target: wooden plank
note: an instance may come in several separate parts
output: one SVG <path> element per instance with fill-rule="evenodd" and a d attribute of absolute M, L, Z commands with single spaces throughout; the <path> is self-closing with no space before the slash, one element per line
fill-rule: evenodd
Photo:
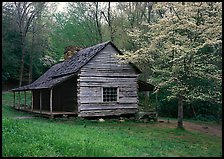
<path fill-rule="evenodd" d="M 130 91 L 130 92 L 134 90 L 137 90 L 137 85 L 135 88 L 135 85 L 131 84 L 133 85 L 119 85 L 119 87 L 122 91 L 126 91 L 126 92 Z M 83 89 L 88 90 L 89 89 L 96 88 L 100 88 L 104 86 L 106 87 L 109 85 L 104 85 L 106 84 L 102 85 L 96 85 L 82 86 L 78 86 L 81 87 Z M 87 90 L 86 92 L 88 92 Z"/>
<path fill-rule="evenodd" d="M 99 103 L 103 102 L 102 96 L 80 96 L 80 103 Z M 128 103 L 133 103 L 134 100 L 134 103 L 137 99 L 137 94 L 134 94 L 130 96 L 126 96 L 120 95 L 119 97 L 119 94 L 117 98 L 117 102 Z"/>
<path fill-rule="evenodd" d="M 40 115 L 42 112 L 42 91 L 40 89 Z"/>
<path fill-rule="evenodd" d="M 87 98 L 80 96 L 80 104 L 90 103 L 95 104 L 93 103 L 102 104 L 103 104 L 107 102 L 102 102 L 102 97 L 97 98 L 91 97 Z M 119 103 L 137 103 L 137 96 L 132 96 L 130 97 L 119 97 Z"/>
<path fill-rule="evenodd" d="M 130 104 L 137 103 L 138 99 L 137 98 L 133 98 L 129 100 L 129 98 L 124 99 L 120 98 L 119 101 L 120 102 L 102 102 L 102 100 L 98 101 L 88 101 L 90 100 L 86 101 L 88 100 L 82 101 L 80 101 L 80 105 L 83 104 L 94 104 L 103 105 L 107 105 L 112 103 L 125 104 Z"/>
<path fill-rule="evenodd" d="M 97 72 L 91 71 L 90 70 L 87 72 L 84 73 L 86 74 L 80 74 L 81 77 L 100 77 L 115 78 L 136 78 L 139 76 L 137 75 L 132 75 L 128 74 L 128 75 L 124 72 L 114 72 L 106 71 L 105 73 L 101 74 Z"/>
<path fill-rule="evenodd" d="M 109 81 L 122 83 L 120 82 L 136 82 L 136 78 L 128 78 L 130 77 L 124 78 L 125 77 L 121 78 L 119 77 L 115 77 L 111 78 L 113 77 L 101 76 L 93 76 L 95 77 L 89 76 L 80 76 L 79 81 L 87 81 L 87 82 L 91 81 L 95 82 L 96 81 L 104 81 L 108 82 Z"/>
<path fill-rule="evenodd" d="M 86 111 L 80 111 L 79 116 L 82 117 L 86 117 L 101 116 L 115 115 L 130 114 L 134 114 L 139 110 L 135 109 L 117 109 L 115 110 L 102 110 Z"/>
<path fill-rule="evenodd" d="M 20 109 L 20 92 L 18 92 L 18 109 Z"/>
<path fill-rule="evenodd" d="M 13 106 L 15 109 L 15 92 L 13 92 L 13 100 L 14 98 L 13 102 Z"/>
<path fill-rule="evenodd" d="M 118 83 L 108 82 L 110 81 L 106 82 L 100 82 L 102 81 L 93 82 L 82 82 L 81 80 L 80 85 L 80 87 L 114 87 L 112 86 L 117 87 L 123 87 L 127 86 L 127 87 L 129 86 L 131 88 L 135 88 L 136 90 L 135 83 Z"/>
<path fill-rule="evenodd" d="M 26 111 L 26 91 L 24 91 L 24 105 L 25 103 L 24 108 Z"/>
<path fill-rule="evenodd" d="M 95 71 L 82 72 L 81 76 L 84 77 L 92 76 L 107 77 L 114 78 L 112 77 L 121 78 L 136 78 L 137 75 L 130 75 L 126 70 L 120 71 L 115 71 L 117 72 L 105 70 L 103 71 L 93 70 Z"/>
<path fill-rule="evenodd" d="M 106 106 L 94 105 L 88 104 L 90 105 L 85 104 L 87 105 L 81 105 L 80 108 L 81 111 L 88 110 L 107 110 L 122 109 L 137 109 L 138 107 L 136 102 L 135 104 L 125 105 L 120 105 L 122 104 L 113 106 Z"/>
<path fill-rule="evenodd" d="M 52 105 L 53 101 L 52 100 L 52 95 L 53 89 L 54 88 L 50 89 L 50 110 L 51 118 L 53 118 L 52 109 Z"/>
<path fill-rule="evenodd" d="M 101 97 L 101 87 L 82 87 L 80 91 L 80 96 L 94 96 L 99 97 L 97 96 Z"/>
<path fill-rule="evenodd" d="M 92 72 L 94 74 L 101 74 L 103 75 L 104 73 L 108 75 L 108 73 L 117 73 L 117 75 L 121 74 L 122 75 L 137 75 L 135 72 L 134 68 L 130 65 L 128 64 L 124 64 L 120 63 L 118 59 L 114 56 L 119 53 L 111 46 L 109 45 L 106 47 L 101 51 L 92 59 L 86 65 L 81 68 L 81 74 L 85 75 L 85 74 L 87 75 Z"/>
<path fill-rule="evenodd" d="M 125 70 L 126 72 L 124 73 L 129 74 L 135 74 L 131 69 L 128 65 L 128 67 L 123 65 L 120 65 L 117 63 L 118 64 L 114 63 L 107 63 L 109 62 L 105 63 L 104 61 L 104 64 L 103 65 L 98 63 L 95 63 L 95 66 L 94 63 L 90 63 L 90 61 L 87 66 L 86 66 L 84 71 L 89 71 L 91 69 L 95 72 L 99 72 L 100 74 L 101 70 L 103 72 L 106 70 L 113 72 L 121 72 Z M 105 59 L 103 60 L 105 61 Z"/>
<path fill-rule="evenodd" d="M 126 86 L 133 87 L 133 86 L 137 87 L 137 84 L 136 79 L 124 78 L 97 78 L 97 77 L 93 79 L 93 78 L 89 77 L 91 78 L 85 77 L 81 77 L 78 82 L 82 82 L 80 83 L 81 85 L 79 86 L 85 86 L 85 85 L 89 86 L 100 85 L 109 85 Z"/>
<path fill-rule="evenodd" d="M 80 103 L 84 103 L 88 102 L 86 103 L 93 102 L 100 102 L 103 100 L 101 98 L 103 97 L 99 96 L 95 97 L 97 96 L 80 96 Z"/>
<path fill-rule="evenodd" d="M 134 74 L 134 73 L 130 68 L 126 67 L 124 67 L 124 65 L 115 64 L 114 62 L 114 64 L 108 63 L 110 64 L 106 63 L 103 66 L 102 64 L 98 65 L 97 64 L 96 62 L 94 66 L 94 63 L 87 63 L 92 65 L 93 66 L 89 66 L 89 65 L 84 68 L 87 69 L 94 69 L 94 72 L 100 72 L 98 73 L 102 72 L 102 73 L 107 70 L 107 71 L 114 72 L 124 72 L 126 74 Z"/>

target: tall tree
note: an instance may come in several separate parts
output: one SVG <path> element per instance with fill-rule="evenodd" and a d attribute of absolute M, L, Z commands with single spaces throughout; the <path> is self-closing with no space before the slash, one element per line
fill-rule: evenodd
<path fill-rule="evenodd" d="M 31 43 L 31 50 L 29 54 L 30 55 L 29 72 L 29 83 L 32 83 L 33 67 L 33 55 L 35 51 L 36 47 L 35 48 L 36 44 L 35 41 L 37 37 L 36 37 L 38 33 L 42 33 L 40 31 L 43 27 L 44 29 L 44 25 L 41 24 L 41 19 L 43 11 L 43 10 L 45 7 L 45 5 L 44 4 L 36 3 L 35 6 L 38 11 L 39 8 L 39 13 L 34 17 L 30 27 L 31 28 L 30 31 L 32 35 L 31 38 L 32 38 Z M 44 47 L 43 45 L 40 46 Z"/>
<path fill-rule="evenodd" d="M 14 18 L 15 11 L 14 7 L 12 3 L 8 3 L 4 2 L 2 8 L 2 81 L 5 81 L 14 80 L 19 78 L 17 71 L 19 68 L 19 60 L 18 60 L 20 57 L 19 51 L 20 53 L 19 46 L 20 48 L 19 41 L 19 33 L 18 33 L 16 25 L 17 25 Z M 12 65 L 11 63 L 13 60 L 14 64 Z"/>
<path fill-rule="evenodd" d="M 134 51 L 126 53 L 121 59 L 146 65 L 150 65 L 153 72 L 152 76 L 161 80 L 157 82 L 157 87 L 155 91 L 159 91 L 161 88 L 165 87 L 172 93 L 168 96 L 168 100 L 174 98 L 178 99 L 178 122 L 177 126 L 182 129 L 183 125 L 183 106 L 184 102 L 191 102 L 198 99 L 218 104 L 222 104 L 221 97 L 221 79 L 222 77 L 220 63 L 221 63 L 222 25 L 222 8 L 221 3 L 209 2 L 189 2 L 185 3 L 157 3 L 154 7 L 155 10 L 165 11 L 163 18 L 154 23 L 145 25 L 148 31 L 135 29 L 130 35 L 138 48 Z"/>
<path fill-rule="evenodd" d="M 100 40 L 99 38 L 99 42 L 103 42 L 102 38 L 103 38 L 102 34 L 101 23 L 101 17 L 102 17 L 100 13 L 100 11 L 99 2 L 93 2 L 95 5 L 95 13 L 94 11 L 95 17 L 96 25 Z"/>
<path fill-rule="evenodd" d="M 16 15 L 15 15 L 19 30 L 20 36 L 20 42 L 22 55 L 21 60 L 20 72 L 19 85 L 20 86 L 22 85 L 23 75 L 24 67 L 25 49 L 25 43 L 26 37 L 28 30 L 29 29 L 32 22 L 36 15 L 41 11 L 42 7 L 35 8 L 35 2 L 14 2 L 15 7 L 16 11 Z M 38 2 L 42 5 L 45 4 L 42 2 Z"/>
<path fill-rule="evenodd" d="M 108 2 L 107 9 L 106 13 L 107 12 L 106 14 L 105 11 L 101 11 L 101 12 L 105 19 L 108 25 L 110 34 L 110 39 L 113 43 L 114 42 L 115 30 L 113 25 L 113 21 L 114 19 L 112 15 L 111 6 L 111 2 Z"/>
<path fill-rule="evenodd" d="M 52 43 L 52 49 L 56 53 L 55 58 L 56 56 L 55 60 L 62 60 L 63 58 L 63 52 L 65 47 L 70 45 L 74 45 L 78 46 L 82 48 L 96 44 L 102 42 L 103 36 L 101 28 L 101 17 L 100 12 L 101 8 L 99 3 L 97 2 L 69 2 L 67 6 L 67 13 L 58 13 L 54 14 L 54 21 L 50 26 L 51 30 L 52 30 L 50 38 Z"/>

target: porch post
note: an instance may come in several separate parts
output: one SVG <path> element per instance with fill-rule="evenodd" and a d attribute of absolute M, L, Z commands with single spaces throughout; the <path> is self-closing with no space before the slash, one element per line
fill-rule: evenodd
<path fill-rule="evenodd" d="M 148 109 L 147 106 L 147 91 L 144 91 L 144 96 L 145 94 L 144 99 L 144 110 Z"/>
<path fill-rule="evenodd" d="M 40 115 L 42 112 L 42 93 L 40 89 Z"/>
<path fill-rule="evenodd" d="M 20 90 L 18 93 L 18 109 L 20 109 Z"/>
<path fill-rule="evenodd" d="M 13 100 L 14 98 L 13 102 L 13 106 L 15 109 L 15 92 L 13 90 Z"/>
<path fill-rule="evenodd" d="M 51 118 L 53 118 L 52 109 L 52 93 L 53 89 L 54 88 L 50 89 L 50 108 Z"/>
<path fill-rule="evenodd" d="M 24 102 L 25 106 L 24 104 L 24 110 L 26 110 L 26 92 L 25 90 L 24 95 L 25 97 Z"/>
<path fill-rule="evenodd" d="M 31 91 L 32 102 L 31 105 L 31 110 L 33 113 L 33 102 L 34 104 L 33 95 L 33 91 Z"/>

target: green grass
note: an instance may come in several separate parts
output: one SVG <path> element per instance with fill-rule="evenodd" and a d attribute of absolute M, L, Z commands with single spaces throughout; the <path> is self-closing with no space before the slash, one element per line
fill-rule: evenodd
<path fill-rule="evenodd" d="M 2 121 L 2 153 L 5 158 L 11 156 L 15 157 L 32 156 L 70 156 L 74 157 L 79 156 L 92 156 L 96 157 L 113 156 L 148 156 L 152 157 L 169 156 L 171 157 L 176 156 L 178 157 L 183 156 L 191 157 L 192 156 L 217 157 L 222 156 L 222 141 L 220 137 L 212 136 L 196 132 L 192 132 L 185 130 L 181 130 L 174 128 L 169 128 L 161 127 L 156 123 L 152 122 L 146 123 L 131 121 L 127 121 L 120 123 L 115 120 L 107 120 L 104 122 L 100 122 L 92 120 L 83 120 L 79 118 L 63 119 L 56 119 L 52 120 L 38 117 L 30 119 L 16 119 L 13 117 L 26 115 L 30 117 L 30 114 L 19 112 L 14 110 L 9 107 L 10 99 L 14 99 L 11 94 L 3 94 L 3 103 L 2 110 L 3 114 Z"/>

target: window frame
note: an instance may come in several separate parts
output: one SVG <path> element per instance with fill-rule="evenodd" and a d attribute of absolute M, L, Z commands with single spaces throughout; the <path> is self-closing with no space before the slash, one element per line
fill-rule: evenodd
<path fill-rule="evenodd" d="M 103 103 L 118 103 L 119 101 L 119 87 L 114 86 L 110 87 L 112 86 L 103 86 L 101 90 L 101 98 Z M 104 88 L 116 88 L 117 90 L 117 96 L 116 101 L 104 101 L 104 91 L 103 93 Z"/>

